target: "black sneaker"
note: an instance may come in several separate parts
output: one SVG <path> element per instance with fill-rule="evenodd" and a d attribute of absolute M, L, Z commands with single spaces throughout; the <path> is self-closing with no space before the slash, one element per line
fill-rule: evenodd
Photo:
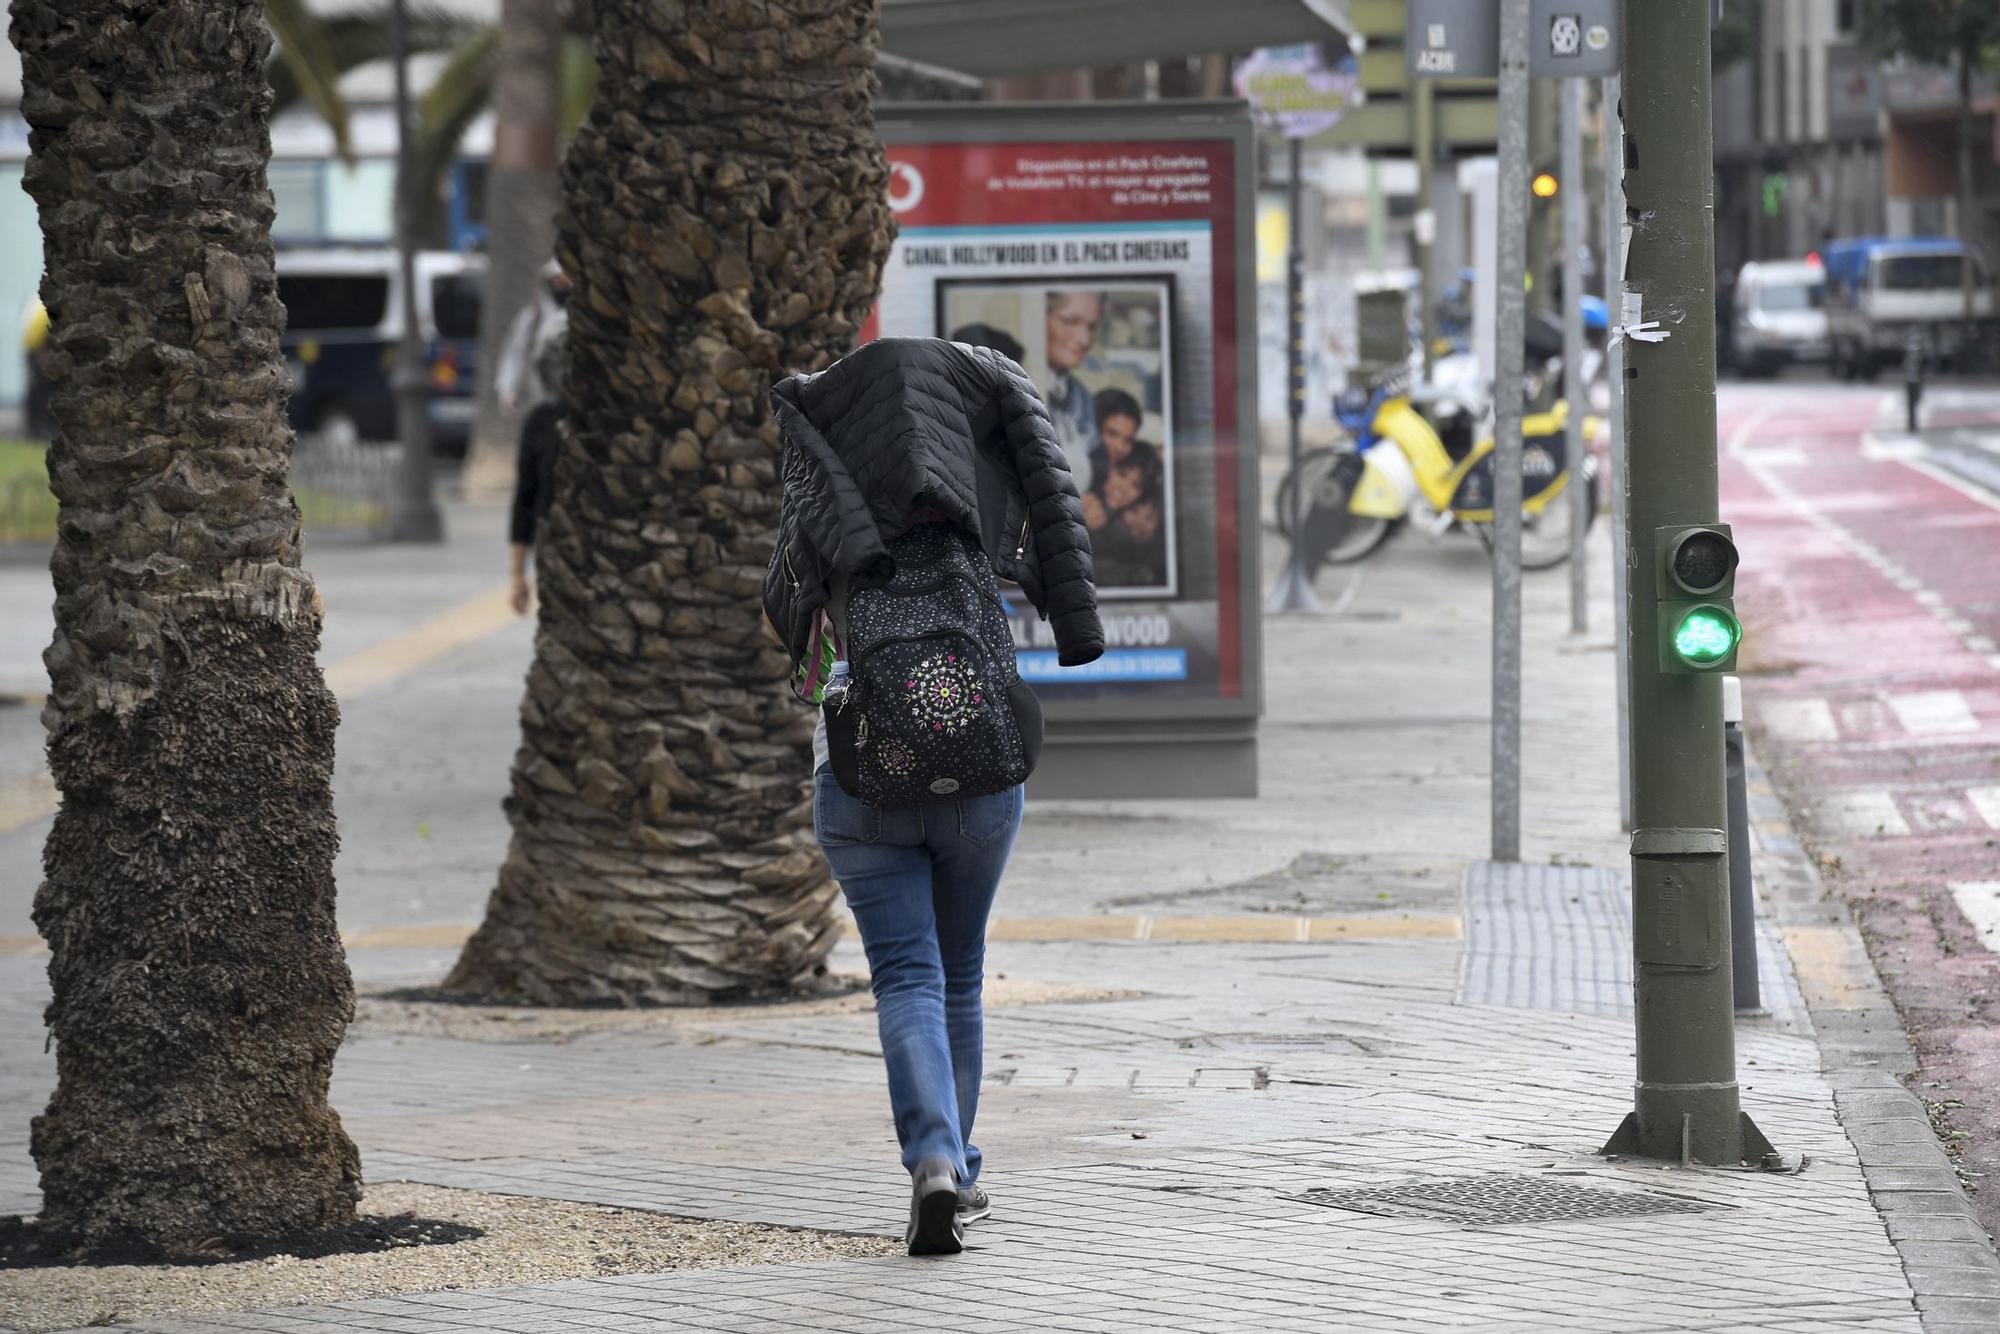
<path fill-rule="evenodd" d="M 921 1163 L 913 1174 L 913 1191 L 909 1223 L 906 1232 L 907 1253 L 912 1256 L 960 1254 L 963 1248 L 963 1232 L 957 1213 L 959 1196 L 954 1168 L 944 1158 L 934 1158 Z"/>
<path fill-rule="evenodd" d="M 961 1226 L 987 1218 L 991 1212 L 991 1201 L 986 1191 L 976 1183 L 958 1186 L 957 1191 L 956 1217 Z"/>

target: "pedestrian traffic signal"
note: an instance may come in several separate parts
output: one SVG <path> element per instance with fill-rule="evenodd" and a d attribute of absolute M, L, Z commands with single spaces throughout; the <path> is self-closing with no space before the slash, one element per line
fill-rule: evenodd
<path fill-rule="evenodd" d="M 1669 674 L 1706 674 L 1733 670 L 1743 630 L 1733 610 L 1733 583 L 1739 557 L 1726 524 L 1669 527 L 1657 530 L 1659 558 L 1657 584 L 1660 670 Z"/>

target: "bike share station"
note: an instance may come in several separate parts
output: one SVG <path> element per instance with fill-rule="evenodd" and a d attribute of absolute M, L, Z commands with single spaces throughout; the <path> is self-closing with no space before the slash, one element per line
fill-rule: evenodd
<path fill-rule="evenodd" d="M 1741 781 L 1740 734 L 1725 725 L 1725 684 L 1742 633 L 1731 602 L 1738 553 L 1719 515 L 1716 454 L 1709 30 L 1721 7 L 1712 0 L 1408 0 L 1401 38 L 1411 80 L 1497 78 L 1497 157 L 1461 166 L 1459 184 L 1471 202 L 1479 379 L 1492 392 L 1493 440 L 1447 468 L 1433 453 L 1436 435 L 1413 408 L 1436 391 L 1409 371 L 1379 372 L 1340 405 L 1356 443 L 1317 486 L 1303 473 L 1294 433 L 1288 569 L 1271 596 L 1274 612 L 1312 612 L 1311 574 L 1343 540 L 1365 555 L 1356 526 L 1407 514 L 1418 496 L 1445 518 L 1481 520 L 1492 555 L 1491 858 L 1467 871 L 1467 916 L 1545 899 L 1551 921 L 1565 916 L 1560 903 L 1585 894 L 1615 909 L 1629 902 L 1637 1063 L 1632 1109 L 1602 1152 L 1714 1167 L 1796 1170 L 1741 1109 L 1735 1072 L 1734 1011 L 1754 995 L 1753 921 L 1744 809 L 1728 789 Z M 1587 629 L 1586 541 L 1595 485 L 1552 486 L 1548 475 L 1584 474 L 1580 250 L 1585 236 L 1581 159 L 1585 80 L 1604 81 L 1606 303 L 1611 330 L 1612 476 L 1622 814 L 1632 834 L 1630 878 L 1599 869 L 1521 865 L 1521 602 L 1524 518 L 1556 504 L 1569 509 L 1572 633 Z M 1568 415 L 1538 421 L 1524 413 L 1531 78 L 1558 80 L 1563 178 L 1563 345 Z M 1407 317 L 1397 294 L 1360 324 L 1388 331 L 1378 357 L 1408 364 Z M 1556 463 L 1539 478 L 1524 467 L 1525 436 Z M 1415 98 L 1411 142 L 1434 152 Z M 1292 412 L 1303 408 L 1295 325 Z M 1429 291 L 1425 291 L 1423 369 L 1431 370 Z M 1624 52 L 1645 52 L 1621 78 Z M 1730 722 L 1741 718 L 1731 678 Z"/>
<path fill-rule="evenodd" d="M 1021 672 L 1043 703 L 1047 727 L 1043 758 L 1029 786 L 1036 799 L 1255 796 L 1262 671 L 1257 458 L 1254 226 L 1255 157 L 1249 121 L 1240 102 L 1176 102 L 884 105 L 876 118 L 890 164 L 890 204 L 900 225 L 877 306 L 861 336 L 935 336 L 997 348 L 1022 365 L 1042 393 L 1086 503 L 1107 647 L 1102 659 L 1081 668 L 1060 668 L 1050 627 L 1017 595 L 1007 598 Z"/>

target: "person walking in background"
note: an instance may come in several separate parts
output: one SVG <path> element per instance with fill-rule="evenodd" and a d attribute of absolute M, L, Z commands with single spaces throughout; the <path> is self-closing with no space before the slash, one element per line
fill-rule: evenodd
<path fill-rule="evenodd" d="M 517 614 L 525 614 L 532 600 L 527 565 L 537 530 L 551 503 L 564 409 L 562 393 L 566 326 L 543 341 L 534 381 L 546 394 L 530 411 L 522 425 L 510 522 L 509 572 L 511 605 Z"/>
<path fill-rule="evenodd" d="M 495 380 L 495 392 L 502 407 L 510 413 L 535 406 L 554 392 L 540 378 L 539 369 L 545 344 L 567 331 L 566 303 L 572 283 L 553 258 L 544 265 L 533 299 L 515 316 L 504 341 Z"/>
<path fill-rule="evenodd" d="M 931 588 L 964 588 L 967 614 L 996 620 L 1010 699 L 1020 689 L 994 579 L 1009 579 L 1051 621 L 1061 664 L 1088 664 L 1103 653 L 1089 541 L 1074 480 L 1046 409 L 1020 366 L 991 349 L 935 339 L 884 339 L 865 345 L 824 371 L 785 379 L 771 393 L 785 441 L 781 524 L 764 588 L 765 612 L 788 652 L 799 697 L 823 706 L 815 742 L 815 835 L 852 911 L 869 963 L 896 1134 L 913 1187 L 905 1241 L 912 1256 L 959 1252 L 964 1226 L 991 1209 L 972 1135 L 983 1071 L 983 965 L 987 919 L 1024 810 L 1020 782 L 980 795 L 948 796 L 987 785 L 946 779 L 919 789 L 939 796 L 914 805 L 873 806 L 845 788 L 835 770 L 859 775 L 854 720 L 842 715 L 838 739 L 830 733 L 827 710 L 856 709 L 867 723 L 892 704 L 873 734 L 868 762 L 888 774 L 909 772 L 934 735 L 970 775 L 983 758 L 958 737 L 998 735 L 1039 751 L 1040 723 L 970 674 L 972 644 L 984 671 L 997 657 L 976 632 L 963 635 L 886 691 L 859 690 L 889 647 L 908 639 L 915 596 L 890 592 L 901 552 L 923 576 L 934 567 L 922 556 L 940 549 L 960 562 Z M 861 648 L 851 671 L 843 652 L 851 628 Z M 924 423 L 922 429 L 883 431 L 884 419 Z M 1003 707 L 1012 721 L 989 733 Z"/>

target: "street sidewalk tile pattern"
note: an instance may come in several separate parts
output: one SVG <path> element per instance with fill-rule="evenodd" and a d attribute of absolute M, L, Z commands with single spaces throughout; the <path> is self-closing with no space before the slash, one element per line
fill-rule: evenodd
<path fill-rule="evenodd" d="M 1141 990 L 1140 999 L 1004 1008 L 989 1015 L 990 1085 L 981 1118 L 997 1210 L 956 1262 L 863 1261 L 554 1283 L 150 1323 L 161 1334 L 254 1330 L 543 1331 L 621 1328 L 727 1330 L 1196 1330 L 1303 1329 L 1656 1330 L 1920 1329 L 1901 1262 L 1876 1213 L 1807 1037 L 1748 1027 L 1740 1034 L 1746 1104 L 1781 1147 L 1814 1160 L 1802 1176 L 1693 1172 L 1594 1156 L 1630 1101 L 1631 1025 L 1622 1018 L 1453 1003 L 1454 943 L 1408 941 L 1370 944 L 1202 946 L 1162 985 L 1157 946 L 1094 943 L 997 945 L 990 965 L 1007 973 Z M 356 1034 L 341 1057 L 334 1094 L 372 1176 L 818 1228 L 897 1233 L 903 1191 L 887 1131 L 872 1014 L 721 1021 L 670 1034 L 607 1034 L 559 1044 Z M 1704 1212 L 1481 1228 L 1336 1210 L 1285 1198 L 1303 1191 L 1397 1188 L 1502 1172 L 1701 1203 Z M 7 1089 L 45 1089 L 49 1071 L 31 1031 L 5 1038 Z M 20 1125 L 35 1099 L 10 1094 L 0 1114 Z"/>
<path fill-rule="evenodd" d="M 1630 880 L 1626 869 L 1478 862 L 1467 869 L 1464 882 L 1466 937 L 1459 992 L 1461 1003 L 1544 1009 L 1571 1013 L 1630 1016 L 1633 1008 Z M 1760 1000 L 1772 1023 L 1786 1031 L 1810 1032 L 1810 1023 L 1780 939 L 1764 915 L 1759 914 L 1757 940 Z"/>

